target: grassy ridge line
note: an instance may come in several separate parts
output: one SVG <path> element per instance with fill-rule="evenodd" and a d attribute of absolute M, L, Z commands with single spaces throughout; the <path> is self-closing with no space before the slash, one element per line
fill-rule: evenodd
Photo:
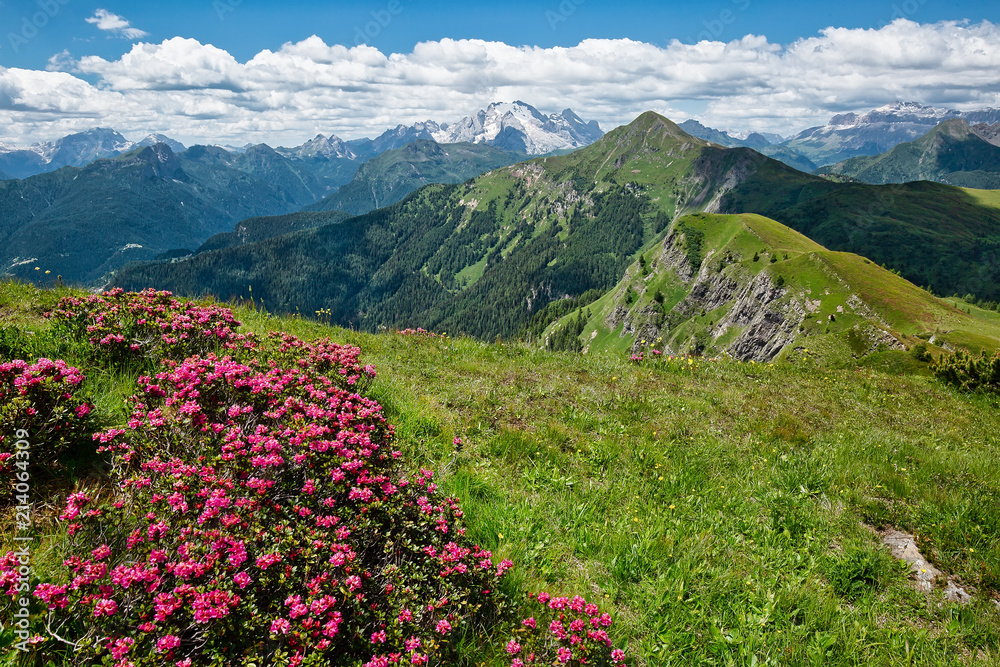
<path fill-rule="evenodd" d="M 238 314 L 247 331 L 282 329 L 303 337 L 332 335 L 335 340 L 360 345 L 381 374 L 373 391 L 398 429 L 400 443 L 416 463 L 434 466 L 443 485 L 462 499 L 473 540 L 516 562 L 519 587 L 583 591 L 616 609 L 634 664 L 786 664 L 993 664 L 1000 626 L 990 596 L 996 597 L 1000 559 L 997 455 L 997 400 L 962 396 L 924 378 L 890 376 L 863 370 L 825 371 L 807 357 L 780 365 L 695 363 L 656 369 L 631 365 L 615 354 L 565 355 L 473 341 L 356 333 L 300 320 L 270 318 L 243 308 Z M 905 584 L 861 521 L 916 531 L 923 549 L 939 567 L 980 588 L 971 608 L 931 604 Z M 852 601 L 830 590 L 833 577 L 852 554 L 871 555 L 877 585 Z M 0 323 L 45 328 L 36 315 L 53 296 L 26 288 L 12 298 L 0 289 Z M 468 443 L 460 454 L 450 443 L 459 434 Z M 489 665 L 508 665 L 502 656 L 493 656 Z"/>
<path fill-rule="evenodd" d="M 957 345 L 977 350 L 1000 349 L 1000 320 L 981 309 L 962 308 L 935 296 L 859 255 L 829 250 L 777 221 L 754 214 L 726 215 L 698 213 L 681 218 L 666 237 L 646 251 L 626 271 L 620 283 L 588 307 L 589 316 L 574 327 L 580 312 L 565 314 L 548 326 L 547 339 L 561 341 L 564 333 L 580 332 L 579 341 L 589 350 L 611 349 L 641 353 L 646 343 L 657 346 L 659 352 L 678 354 L 694 350 L 709 356 L 725 354 L 747 360 L 746 340 L 773 340 L 773 336 L 728 315 L 765 310 L 782 323 L 784 348 L 753 359 L 766 361 L 802 348 L 822 349 L 825 365 L 848 366 L 880 346 L 905 347 L 930 339 L 937 355 Z M 756 291 L 752 302 L 746 302 L 751 289 Z"/>

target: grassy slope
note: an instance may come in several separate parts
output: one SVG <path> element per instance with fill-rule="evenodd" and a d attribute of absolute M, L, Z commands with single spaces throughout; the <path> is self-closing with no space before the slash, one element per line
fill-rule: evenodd
<path fill-rule="evenodd" d="M 758 664 L 901 665 L 996 664 L 1000 624 L 993 601 L 1000 590 L 1000 471 L 996 466 L 1000 413 L 996 399 L 963 396 L 925 377 L 885 375 L 865 369 L 824 370 L 807 356 L 777 365 L 697 362 L 646 368 L 628 364 L 620 354 L 552 354 L 512 345 L 359 333 L 241 310 L 246 328 L 261 332 L 278 328 L 306 337 L 325 335 L 361 346 L 380 374 L 373 393 L 385 406 L 413 465 L 432 466 L 446 489 L 461 498 L 472 538 L 517 563 L 516 583 L 521 589 L 583 592 L 611 607 L 619 620 L 616 636 L 631 652 L 630 665 Z M 880 575 L 885 587 L 849 601 L 831 590 L 830 572 L 856 550 L 887 562 L 875 535 L 861 524 L 913 530 L 936 565 L 979 592 L 972 606 L 962 607 L 913 591 L 891 564 Z M 0 322 L 44 330 L 38 311 L 56 295 L 3 284 L 0 288 Z M 120 400 L 130 380 L 93 376 L 101 412 L 121 419 Z M 467 446 L 456 455 L 450 441 L 461 434 Z M 507 665 L 502 656 L 492 656 L 488 665 Z"/>
<path fill-rule="evenodd" d="M 734 213 L 750 211 L 767 216 L 791 227 L 829 248 L 855 253 L 898 270 L 914 284 L 931 286 L 937 293 L 974 293 L 982 298 L 995 299 L 1000 293 L 995 247 L 1000 231 L 1000 207 L 995 196 L 936 183 L 920 182 L 897 185 L 837 184 L 786 169 L 773 163 L 766 163 L 725 197 L 721 211 Z"/>
<path fill-rule="evenodd" d="M 864 351 L 851 348 L 852 329 L 877 327 L 912 343 L 916 337 L 931 338 L 939 345 L 961 345 L 977 349 L 1000 349 L 1000 322 L 995 314 L 942 300 L 856 254 L 829 251 L 801 234 L 773 220 L 758 215 L 719 215 L 699 214 L 683 218 L 676 227 L 702 233 L 700 260 L 710 275 L 719 272 L 719 258 L 726 258 L 723 275 L 743 286 L 764 270 L 775 280 L 782 276 L 786 293 L 780 306 L 786 308 L 792 299 L 811 304 L 795 343 L 789 348 L 804 347 L 822 351 L 826 363 L 850 363 Z M 594 339 L 589 349 L 635 349 L 633 342 L 640 338 L 661 339 L 674 353 L 688 350 L 694 336 L 708 336 L 730 306 L 702 314 L 700 305 L 692 312 L 675 313 L 674 307 L 682 303 L 696 284 L 679 278 L 675 269 L 658 263 L 670 236 L 643 254 L 649 270 L 645 276 L 638 261 L 631 266 L 620 284 L 590 306 L 591 318 L 581 337 L 584 342 Z M 717 330 L 711 334 L 719 339 L 705 353 L 714 354 L 723 351 L 743 329 L 735 328 L 720 336 Z M 645 326 L 627 327 L 633 334 L 623 334 L 614 311 L 629 310 L 629 321 Z M 547 334 L 567 325 L 575 316 L 574 312 L 553 323 Z M 656 294 L 664 296 L 662 307 L 653 300 Z M 863 308 L 852 303 L 853 297 L 861 298 Z M 630 304 L 628 293 L 636 295 Z"/>

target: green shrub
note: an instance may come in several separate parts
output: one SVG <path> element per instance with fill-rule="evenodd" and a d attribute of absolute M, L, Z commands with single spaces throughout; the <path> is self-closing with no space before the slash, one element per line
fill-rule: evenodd
<path fill-rule="evenodd" d="M 920 362 L 929 362 L 934 360 L 928 351 L 927 344 L 923 342 L 921 342 L 914 345 L 910 350 L 911 357 Z"/>
<path fill-rule="evenodd" d="M 996 393 L 1000 393 L 1000 352 L 990 355 L 985 352 L 974 354 L 967 350 L 959 348 L 954 354 L 941 357 L 938 361 L 932 364 L 931 368 L 937 377 L 947 383 L 968 391 L 978 391 Z"/>

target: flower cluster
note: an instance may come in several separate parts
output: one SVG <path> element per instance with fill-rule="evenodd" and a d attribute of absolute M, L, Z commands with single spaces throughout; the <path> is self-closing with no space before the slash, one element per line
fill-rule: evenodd
<path fill-rule="evenodd" d="M 371 365 L 362 366 L 359 361 L 361 350 L 354 346 L 342 346 L 332 342 L 327 338 L 307 342 L 284 332 L 271 332 L 268 339 L 272 346 L 268 351 L 273 364 L 309 370 L 314 373 L 325 375 L 342 388 L 362 392 L 367 388 L 370 381 L 376 377 L 375 367 Z"/>
<path fill-rule="evenodd" d="M 567 665 L 571 667 L 586 665 L 597 667 L 625 667 L 623 650 L 613 647 L 608 632 L 614 623 L 609 614 L 601 612 L 596 604 L 589 603 L 582 597 L 557 597 L 541 591 L 537 596 L 529 594 L 529 600 L 537 610 L 534 616 L 524 619 L 505 649 L 512 659 L 511 667 L 524 667 L 528 665 Z"/>
<path fill-rule="evenodd" d="M 436 338 L 446 338 L 448 334 L 437 334 L 419 327 L 415 329 L 410 328 L 397 332 L 401 335 L 408 336 L 418 336 Z"/>
<path fill-rule="evenodd" d="M 79 664 L 148 665 L 248 664 L 341 665 L 437 664 L 454 658 L 458 636 L 484 627 L 506 607 L 498 585 L 511 562 L 493 563 L 492 554 L 465 539 L 458 502 L 439 495 L 430 470 L 408 477 L 401 472 L 400 452 L 391 450 L 392 432 L 378 403 L 342 387 L 372 374 L 357 365 L 357 351 L 323 342 L 306 344 L 289 337 L 280 340 L 281 353 L 301 355 L 293 365 L 261 364 L 212 355 L 165 362 L 163 373 L 140 379 L 141 393 L 133 398 L 134 413 L 125 428 L 112 429 L 94 436 L 113 457 L 113 473 L 120 482 L 117 493 L 102 504 L 82 491 L 71 495 L 61 516 L 69 535 L 61 579 L 40 584 L 33 593 L 61 623 L 60 636 L 75 642 L 74 660 Z"/>
<path fill-rule="evenodd" d="M 9 471 L 15 463 L 15 433 L 19 430 L 28 431 L 31 447 L 30 452 L 23 452 L 33 467 L 50 466 L 58 460 L 59 455 L 76 442 L 89 438 L 94 429 L 91 404 L 76 395 L 85 376 L 76 368 L 68 366 L 64 361 L 43 358 L 32 364 L 22 360 L 0 363 L 0 471 Z"/>
<path fill-rule="evenodd" d="M 232 351 L 254 349 L 258 344 L 254 336 L 235 332 L 240 325 L 230 309 L 212 304 L 202 305 L 177 299 L 169 292 L 149 289 L 136 293 L 116 289 L 83 298 L 65 297 L 47 316 L 55 320 L 55 327 L 72 339 L 89 342 L 99 358 L 112 364 L 123 365 L 144 357 L 156 360 L 167 358 L 180 360 L 188 356 L 223 350 Z"/>

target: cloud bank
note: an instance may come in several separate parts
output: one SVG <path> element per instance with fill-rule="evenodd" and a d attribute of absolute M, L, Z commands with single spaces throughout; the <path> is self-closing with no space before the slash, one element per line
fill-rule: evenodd
<path fill-rule="evenodd" d="M 1000 106 L 1000 26 L 987 21 L 921 24 L 901 19 L 879 29 L 830 29 L 788 45 L 773 44 L 764 36 L 749 35 L 727 43 L 706 41 L 688 45 L 675 40 L 664 47 L 631 40 L 591 39 L 572 47 L 541 48 L 475 40 L 444 40 L 417 44 L 410 54 L 385 54 L 370 46 L 328 45 L 316 35 L 240 62 L 224 50 L 179 36 L 157 44 L 137 43 L 117 61 L 90 55 L 74 60 L 61 53 L 50 62 L 50 71 L 0 69 L 0 140 L 11 142 L 51 138 L 97 125 L 114 127 L 128 136 L 161 131 L 188 143 L 205 142 L 297 144 L 319 132 L 349 138 L 376 135 L 398 123 L 456 120 L 494 101 L 523 100 L 549 113 L 569 107 L 608 130 L 652 109 L 680 121 L 691 115 L 677 110 L 697 105 L 702 122 L 720 128 L 766 130 L 784 134 L 825 123 L 832 114 L 875 107 L 899 99 L 964 109 Z M 110 30 L 131 29 L 109 21 Z"/>

